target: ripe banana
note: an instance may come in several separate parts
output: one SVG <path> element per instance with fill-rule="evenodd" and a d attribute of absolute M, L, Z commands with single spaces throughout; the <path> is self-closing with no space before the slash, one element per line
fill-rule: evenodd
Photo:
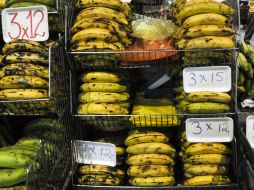
<path fill-rule="evenodd" d="M 71 39 L 71 43 L 75 43 L 81 41 L 89 42 L 90 41 L 100 41 L 111 42 L 116 42 L 118 41 L 118 37 L 111 33 L 111 31 L 107 29 L 95 28 L 87 28 L 89 29 L 82 30 L 74 34 Z"/>
<path fill-rule="evenodd" d="M 203 102 L 199 103 L 191 103 L 187 105 L 186 106 L 186 111 L 189 113 L 221 113 L 230 111 L 230 106 L 226 104 L 219 103 L 207 102 Z"/>
<path fill-rule="evenodd" d="M 227 166 L 217 165 L 190 165 L 184 169 L 185 175 L 185 176 L 189 178 L 192 177 L 196 176 L 211 175 L 222 175 L 227 173 L 228 172 L 228 168 Z"/>
<path fill-rule="evenodd" d="M 234 48 L 235 46 L 233 39 L 229 37 L 213 36 L 208 36 L 204 37 L 201 37 L 188 40 L 182 40 L 182 41 L 177 43 L 178 47 L 182 49 L 191 49 L 208 48 L 215 48 L 221 49 L 230 48 Z"/>
<path fill-rule="evenodd" d="M 126 154 L 125 153 L 125 149 L 122 147 L 116 147 L 116 155 L 119 156 Z"/>
<path fill-rule="evenodd" d="M 231 100 L 231 96 L 229 94 L 221 92 L 214 92 L 204 91 L 201 91 L 197 92 L 193 92 L 186 95 L 186 100 L 190 102 L 212 102 L 225 103 L 229 103 Z"/>
<path fill-rule="evenodd" d="M 173 166 L 174 164 L 174 160 L 170 157 L 168 155 L 158 154 L 137 154 L 139 155 L 135 155 L 127 157 L 126 163 L 130 165 L 147 165 L 151 164 L 152 165 L 169 165 Z"/>
<path fill-rule="evenodd" d="M 208 154 L 231 154 L 231 149 L 229 149 L 226 145 L 219 143 L 196 143 L 191 145 L 187 148 L 186 149 L 185 153 L 188 155 Z"/>
<path fill-rule="evenodd" d="M 81 41 L 77 43 L 76 43 L 71 46 L 71 51 L 80 52 L 78 51 L 98 50 L 117 51 L 122 51 L 125 49 L 119 49 L 119 46 L 114 45 L 114 43 L 111 43 L 103 41 L 92 41 L 84 42 L 86 41 Z"/>
<path fill-rule="evenodd" d="M 82 9 L 90 7 L 105 7 L 113 9 L 120 10 L 121 6 L 121 1 L 117 0 L 78 0 L 76 3 L 76 7 L 78 8 L 82 8 Z"/>
<path fill-rule="evenodd" d="M 109 83 L 120 82 L 122 80 L 119 76 L 118 74 L 109 72 L 87 72 L 89 73 L 85 73 L 81 75 L 81 80 L 84 82 L 105 83 Z"/>
<path fill-rule="evenodd" d="M 3 89 L 10 89 L 31 88 L 48 88 L 48 82 L 45 80 L 41 78 L 33 76 L 26 76 L 13 75 L 9 76 L 6 76 L 1 79 L 0 80 L 0 88 Z"/>
<path fill-rule="evenodd" d="M 100 175 L 105 174 L 113 176 L 117 176 L 121 177 L 125 174 L 124 173 L 122 170 L 112 167 L 101 165 L 84 165 L 79 168 L 79 173 L 85 175 Z"/>
<path fill-rule="evenodd" d="M 215 13 L 225 15 L 231 15 L 235 12 L 232 8 L 225 4 L 217 2 L 205 2 L 201 3 L 196 3 L 189 6 L 184 7 L 176 16 L 177 20 L 182 20 L 191 16 L 204 13 Z"/>
<path fill-rule="evenodd" d="M 169 186 L 174 185 L 175 181 L 174 177 L 172 176 L 167 176 L 165 177 L 144 177 L 146 178 L 137 177 L 129 179 L 129 183 L 132 185 L 137 186 Z"/>
<path fill-rule="evenodd" d="M 109 175 L 82 175 L 84 176 L 80 176 L 78 179 L 79 184 L 96 185 L 112 185 L 112 186 L 116 185 L 120 185 L 121 181 L 122 182 L 121 178 L 115 177 L 113 177 Z"/>
<path fill-rule="evenodd" d="M 144 143 L 132 145 L 127 147 L 126 152 L 130 154 L 154 154 L 152 153 L 159 154 L 163 154 L 170 155 L 171 158 L 174 158 L 176 153 L 175 149 L 169 145 L 168 144 L 160 143 L 152 142 L 154 143 Z"/>
<path fill-rule="evenodd" d="M 46 56 L 40 53 L 22 52 L 10 52 L 12 53 L 5 54 L 2 58 L 2 63 L 6 64 L 19 63 L 27 63 L 42 64 L 47 65 L 48 63 L 48 56 Z"/>
<path fill-rule="evenodd" d="M 0 169 L 0 187 L 6 187 L 15 185 L 25 181 L 26 179 L 27 172 L 26 168 L 23 168 L 19 167 L 21 168 L 9 169 Z"/>
<path fill-rule="evenodd" d="M 210 164 L 223 165 L 229 165 L 231 160 L 229 156 L 218 154 L 201 154 L 199 155 L 194 155 L 184 160 L 185 163 L 188 163 L 196 165 L 199 164 Z"/>
<path fill-rule="evenodd" d="M 138 166 L 130 166 L 127 171 L 127 174 L 132 177 L 158 177 L 169 176 L 173 176 L 174 174 L 173 168 L 170 167 L 165 165 L 142 165 Z"/>
<path fill-rule="evenodd" d="M 113 34 L 114 34 L 120 37 L 120 38 L 124 38 L 127 37 L 127 34 L 124 26 L 112 20 L 104 19 L 82 19 L 81 21 L 74 23 L 74 24 L 71 29 L 71 32 L 74 33 L 78 32 L 79 31 L 83 31 L 81 30 L 92 28 L 107 29 Z"/>
<path fill-rule="evenodd" d="M 125 101 L 129 100 L 130 96 L 128 93 L 119 93 L 101 92 L 88 92 L 84 93 L 81 93 L 79 96 L 79 101 L 83 103 L 91 102 L 92 103 L 111 103 Z"/>
<path fill-rule="evenodd" d="M 28 99 L 35 99 L 48 98 L 48 91 L 43 89 L 8 89 L 4 90 L 1 90 L 0 93 L 0 100 L 11 100 Z"/>
<path fill-rule="evenodd" d="M 181 26 L 181 27 L 186 28 L 187 28 L 200 25 L 213 25 L 224 26 L 228 26 L 230 23 L 230 19 L 227 17 L 220 14 L 212 13 L 203 13 L 205 14 L 200 14 L 194 15 L 190 17 L 189 17 L 185 20 Z"/>
<path fill-rule="evenodd" d="M 207 185 L 220 185 L 227 184 L 231 183 L 231 179 L 230 181 L 229 177 L 225 176 L 217 175 L 209 175 L 205 176 L 196 176 L 192 178 L 190 178 L 184 181 L 184 185 L 192 186 Z"/>
<path fill-rule="evenodd" d="M 122 92 L 127 90 L 127 87 L 124 85 L 123 85 L 116 83 L 95 83 L 91 82 L 89 83 L 85 83 L 80 86 L 80 89 L 84 92 L 116 92 L 114 93 Z"/>
<path fill-rule="evenodd" d="M 88 104 L 83 104 L 79 105 L 78 110 L 78 114 L 95 114 L 110 115 L 115 114 L 115 115 L 119 114 L 120 115 L 125 115 L 129 113 L 129 112 L 126 108 L 122 107 L 121 106 L 116 104 L 102 103 L 86 103 Z"/>
<path fill-rule="evenodd" d="M 43 66 L 26 63 L 13 63 L 15 64 L 10 64 L 5 66 L 0 69 L 0 78 L 1 78 L 8 75 L 19 75 L 34 76 L 38 77 L 47 78 L 49 77 L 49 73 L 47 68 L 43 67 Z"/>
<path fill-rule="evenodd" d="M 99 18 L 112 20 L 121 24 L 128 25 L 128 22 L 125 15 L 121 12 L 109 8 L 103 7 L 90 7 L 92 8 L 87 8 L 80 11 L 76 17 L 75 23 L 83 19 L 92 18 L 90 19 L 95 19 Z"/>
<path fill-rule="evenodd" d="M 142 132 L 134 133 L 128 136 L 125 141 L 125 145 L 128 146 L 143 143 L 155 142 L 162 143 L 168 143 L 169 139 L 167 136 L 162 133 L 149 131 L 145 131 L 147 132 Z"/>
<path fill-rule="evenodd" d="M 14 168 L 27 166 L 31 163 L 32 159 L 29 157 L 23 154 L 19 154 L 14 152 L 8 152 L 0 151 L 0 167 L 3 168 Z"/>

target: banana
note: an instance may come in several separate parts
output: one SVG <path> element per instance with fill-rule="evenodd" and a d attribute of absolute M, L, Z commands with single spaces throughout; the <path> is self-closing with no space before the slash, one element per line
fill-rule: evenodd
<path fill-rule="evenodd" d="M 41 53 L 47 55 L 49 54 L 49 52 L 48 48 L 44 47 L 38 42 L 27 40 L 14 40 L 10 42 L 5 44 L 2 49 L 2 53 L 4 54 L 12 52 L 19 52 L 17 51 L 24 52 L 28 52 Z"/>
<path fill-rule="evenodd" d="M 215 25 L 196 25 L 198 26 L 194 26 L 187 28 L 186 28 L 180 31 L 180 33 L 179 37 L 182 38 L 195 38 L 207 36 L 232 36 L 235 32 L 235 31 L 227 26 Z"/>
<path fill-rule="evenodd" d="M 230 177 L 218 175 L 208 175 L 206 176 L 196 176 L 192 178 L 187 179 L 184 181 L 184 185 L 192 186 L 209 185 L 217 185 L 230 184 L 231 182 L 232 181 L 228 178 Z"/>
<path fill-rule="evenodd" d="M 112 176 L 116 176 L 123 177 L 124 173 L 122 170 L 112 167 L 101 165 L 84 165 L 79 168 L 79 173 L 83 175 L 98 175 L 107 174 Z"/>
<path fill-rule="evenodd" d="M 92 103 L 111 103 L 125 101 L 129 100 L 130 96 L 128 93 L 119 93 L 101 92 L 88 92 L 84 93 L 81 93 L 79 96 L 79 101 L 83 103 L 91 102 Z"/>
<path fill-rule="evenodd" d="M 80 11 L 76 17 L 75 22 L 77 22 L 83 19 L 85 19 L 89 18 L 94 19 L 99 18 L 112 20 L 121 24 L 128 25 L 128 22 L 125 15 L 121 12 L 109 8 L 103 7 L 90 7 L 92 8 L 87 8 Z"/>
<path fill-rule="evenodd" d="M 40 130 L 40 131 L 44 131 L 54 129 L 65 128 L 61 125 L 58 125 L 57 121 L 53 119 L 49 118 L 39 118 L 41 119 L 36 119 L 29 122 L 28 122 L 23 130 L 23 134 L 25 134 L 32 133 L 32 132 Z"/>
<path fill-rule="evenodd" d="M 115 43 L 111 43 L 103 41 L 92 41 L 84 42 L 86 41 L 81 41 L 76 43 L 71 46 L 71 51 L 79 52 L 80 51 L 98 50 L 117 51 L 124 51 L 121 49 L 119 49 L 119 47 L 115 45 L 113 44 Z"/>
<path fill-rule="evenodd" d="M 26 168 L 16 168 L 14 169 L 0 169 L 0 187 L 6 187 L 15 185 L 25 181 L 26 179 L 27 172 Z"/>
<path fill-rule="evenodd" d="M 125 149 L 122 147 L 116 147 L 116 155 L 119 156 L 126 154 L 125 153 Z"/>
<path fill-rule="evenodd" d="M 222 49 L 229 48 L 234 48 L 235 46 L 233 39 L 229 37 L 213 36 L 207 36 L 205 37 L 201 37 L 188 40 L 184 40 L 178 43 L 177 44 L 179 48 L 187 49 L 191 49 L 208 48 Z"/>
<path fill-rule="evenodd" d="M 17 1 L 19 2 L 14 3 L 7 7 L 10 8 L 25 7 L 34 6 L 38 6 L 42 5 L 41 1 L 39 2 L 30 2 L 32 1 L 26 2 L 21 2 Z M 43 5 L 47 7 L 47 11 L 50 12 L 56 12 L 56 9 L 54 7 L 47 5 Z"/>
<path fill-rule="evenodd" d="M 213 25 L 224 26 L 228 26 L 231 22 L 229 18 L 220 14 L 210 13 L 205 13 L 203 14 L 199 14 L 191 16 L 187 18 L 186 19 L 180 27 L 187 28 L 200 25 Z"/>
<path fill-rule="evenodd" d="M 110 115 L 114 115 L 112 114 L 119 115 L 125 115 L 129 113 L 129 112 L 126 108 L 122 107 L 121 106 L 116 104 L 102 103 L 86 103 L 88 104 L 83 104 L 79 105 L 78 110 L 78 114 L 95 114 Z"/>
<path fill-rule="evenodd" d="M 185 176 L 189 178 L 192 177 L 196 176 L 211 175 L 220 175 L 227 174 L 228 170 L 228 168 L 227 166 L 217 165 L 191 165 L 187 167 L 186 167 L 184 171 L 185 172 Z"/>
<path fill-rule="evenodd" d="M 4 153 L 8 153 L 19 154 L 27 156 L 32 159 L 34 159 L 37 155 L 37 151 L 35 151 L 31 149 L 23 149 L 18 146 L 16 148 L 14 144 L 13 146 L 9 147 L 11 146 L 5 148 L 4 146 L 4 148 L 0 148 L 0 152 Z"/>
<path fill-rule="evenodd" d="M 146 178 L 137 177 L 129 179 L 129 183 L 132 185 L 137 186 L 169 186 L 174 185 L 175 181 L 174 177 L 172 176 L 167 176 L 165 177 L 144 177 Z"/>
<path fill-rule="evenodd" d="M 81 21 L 74 23 L 74 24 L 71 29 L 72 34 L 73 33 L 77 33 L 76 32 L 91 28 L 108 29 L 111 33 L 116 35 L 122 38 L 128 37 L 124 26 L 112 20 L 104 19 L 82 19 Z"/>
<path fill-rule="evenodd" d="M 41 140 L 37 138 L 23 138 L 19 140 L 16 144 L 17 145 L 21 145 L 31 147 L 35 147 L 40 148 L 41 146 Z"/>
<path fill-rule="evenodd" d="M 231 96 L 229 94 L 221 92 L 214 92 L 204 91 L 201 91 L 197 92 L 193 92 L 186 95 L 186 100 L 190 102 L 212 102 L 225 103 L 229 103 L 231 100 Z"/>
<path fill-rule="evenodd" d="M 142 143 L 156 142 L 161 143 L 167 143 L 169 142 L 169 138 L 165 135 L 163 133 L 148 131 L 144 132 L 140 132 L 132 134 L 127 137 L 125 141 L 125 145 L 128 146 L 129 146 Z"/>
<path fill-rule="evenodd" d="M 130 165 L 147 165 L 151 164 L 152 165 L 169 165 L 173 166 L 174 164 L 174 160 L 170 157 L 168 155 L 158 154 L 137 154 L 139 155 L 135 155 L 127 157 L 126 163 Z"/>
<path fill-rule="evenodd" d="M 226 104 L 219 103 L 207 102 L 202 102 L 198 103 L 191 103 L 187 105 L 185 110 L 189 113 L 218 113 L 229 112 L 230 110 L 230 106 Z"/>
<path fill-rule="evenodd" d="M 76 3 L 76 7 L 78 8 L 82 8 L 82 9 L 90 7 L 105 7 L 113 9 L 120 10 L 121 8 L 121 1 L 117 0 L 78 0 Z"/>
<path fill-rule="evenodd" d="M 91 82 L 98 83 L 96 82 L 103 83 L 109 83 L 120 82 L 122 80 L 119 76 L 118 74 L 109 72 L 101 72 L 97 71 L 99 72 L 90 72 L 82 74 L 81 77 L 82 82 Z"/>
<path fill-rule="evenodd" d="M 15 186 L 3 188 L 0 189 L 2 190 L 27 190 L 26 185 L 18 185 L 20 186 Z"/>
<path fill-rule="evenodd" d="M 80 89 L 84 92 L 113 92 L 117 93 L 122 92 L 127 90 L 127 87 L 124 85 L 123 85 L 116 83 L 97 83 L 92 82 L 88 83 L 85 83 L 80 86 Z"/>
<path fill-rule="evenodd" d="M 213 13 L 225 15 L 230 15 L 234 14 L 235 10 L 225 4 L 217 2 L 204 2 L 202 3 L 198 3 L 190 5 L 185 7 L 181 10 L 179 12 L 176 16 L 176 17 L 178 20 L 182 20 L 191 16 L 204 13 Z"/>
<path fill-rule="evenodd" d="M 10 52 L 12 53 L 5 54 L 2 58 L 2 63 L 6 64 L 19 63 L 27 63 L 42 64 L 47 65 L 48 63 L 48 56 L 46 56 L 40 53 L 22 52 Z"/>
<path fill-rule="evenodd" d="M 35 99 L 48 98 L 48 91 L 43 89 L 8 89 L 4 90 L 1 90 L 0 93 L 0 100 L 11 100 L 28 99 Z"/>
<path fill-rule="evenodd" d="M 96 185 L 112 185 L 112 186 L 116 185 L 120 185 L 121 181 L 122 182 L 121 178 L 115 177 L 113 177 L 109 175 L 82 175 L 84 176 L 80 176 L 78 179 L 79 184 Z"/>
<path fill-rule="evenodd" d="M 172 10 L 174 14 L 175 14 L 184 8 L 184 7 L 199 3 L 204 3 L 213 2 L 217 2 L 213 0 L 187 0 L 189 1 L 183 0 L 178 0 L 174 2 L 173 2 L 172 6 Z"/>
<path fill-rule="evenodd" d="M 5 66 L 0 69 L 0 78 L 1 78 L 8 75 L 20 75 L 33 76 L 45 78 L 49 78 L 49 74 L 48 69 L 44 67 L 39 65 L 35 65 L 27 63 L 13 63 L 15 64 L 10 64 Z"/>
<path fill-rule="evenodd" d="M 246 57 L 240 52 L 238 54 L 237 61 L 239 66 L 241 70 L 243 70 L 249 78 L 253 78 L 254 74 L 254 71 L 251 64 L 247 61 Z"/>
<path fill-rule="evenodd" d="M 154 153 L 159 154 L 163 154 L 170 155 L 173 159 L 175 156 L 176 152 L 174 148 L 167 144 L 154 142 L 152 143 L 144 143 L 132 145 L 127 147 L 126 152 L 130 154 L 152 154 Z"/>
<path fill-rule="evenodd" d="M 8 152 L 0 151 L 0 167 L 3 168 L 14 168 L 27 166 L 31 163 L 32 159 L 26 155 L 22 154 L 20 154 L 10 151 Z"/>
<path fill-rule="evenodd" d="M 141 165 L 139 166 L 130 166 L 127 171 L 127 174 L 132 177 L 158 177 L 169 176 L 173 176 L 174 174 L 173 168 L 169 167 L 170 166 L 160 165 Z"/>
<path fill-rule="evenodd" d="M 53 5 L 51 6 L 55 5 L 56 1 L 55 3 L 55 0 L 42 0 L 44 1 L 40 0 L 31 0 L 33 1 L 29 0 L 22 0 L 22 2 L 35 2 L 46 5 Z M 7 2 L 6 7 L 7 7 L 14 3 L 19 2 L 21 1 L 19 0 L 7 0 Z"/>
<path fill-rule="evenodd" d="M 0 80 L 0 88 L 3 89 L 11 89 L 16 88 L 14 89 L 27 88 L 48 88 L 48 82 L 45 80 L 41 78 L 33 76 L 26 76 L 13 75 L 9 76 L 6 76 L 1 79 Z"/>
<path fill-rule="evenodd" d="M 188 155 L 208 154 L 231 154 L 231 149 L 229 149 L 226 145 L 219 143 L 196 143 L 191 145 L 187 148 L 186 149 L 185 153 Z"/>
<path fill-rule="evenodd" d="M 188 163 L 196 165 L 201 164 L 210 164 L 223 165 L 229 165 L 231 160 L 229 156 L 218 154 L 201 154 L 199 155 L 194 155 L 184 160 L 185 163 Z"/>
<path fill-rule="evenodd" d="M 230 53 L 217 51 L 203 51 L 201 52 L 186 52 L 184 53 L 184 57 L 188 58 L 189 59 L 194 59 L 205 58 L 220 59 L 224 60 L 226 59 L 230 59 L 231 55 Z"/>
<path fill-rule="evenodd" d="M 111 31 L 107 29 L 95 28 L 87 28 L 89 29 L 82 30 L 74 34 L 71 39 L 71 43 L 75 43 L 81 41 L 89 42 L 90 41 L 100 41 L 111 42 L 116 42 L 118 41 L 118 37 L 111 33 Z"/>

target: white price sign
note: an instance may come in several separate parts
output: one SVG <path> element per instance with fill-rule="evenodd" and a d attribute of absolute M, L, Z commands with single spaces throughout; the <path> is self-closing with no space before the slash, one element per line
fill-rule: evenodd
<path fill-rule="evenodd" d="M 121 2 L 125 3 L 129 3 L 133 0 L 121 0 Z"/>
<path fill-rule="evenodd" d="M 188 141 L 193 142 L 231 142 L 233 139 L 234 134 L 233 119 L 228 117 L 223 117 L 221 118 L 191 118 L 186 120 L 186 137 Z"/>
<path fill-rule="evenodd" d="M 89 141 L 83 141 L 78 140 L 74 141 L 74 157 L 77 163 L 90 164 L 107 165 L 112 167 L 116 166 L 116 148 L 114 144 L 108 143 L 93 142 Z"/>
<path fill-rule="evenodd" d="M 254 116 L 248 116 L 246 119 L 246 137 L 250 144 L 253 149 L 254 147 Z"/>
<path fill-rule="evenodd" d="M 185 68 L 183 71 L 183 79 L 184 91 L 187 93 L 195 92 L 200 91 L 212 91 L 225 92 L 229 92 L 231 89 L 231 68 L 228 66 L 211 66 L 209 67 L 193 67 Z"/>
<path fill-rule="evenodd" d="M 2 12 L 2 24 L 3 38 L 6 43 L 12 40 L 21 39 L 31 40 L 36 41 L 45 41 L 49 38 L 48 19 L 48 15 L 46 6 L 33 6 L 29 7 L 9 8 L 4 9 Z"/>

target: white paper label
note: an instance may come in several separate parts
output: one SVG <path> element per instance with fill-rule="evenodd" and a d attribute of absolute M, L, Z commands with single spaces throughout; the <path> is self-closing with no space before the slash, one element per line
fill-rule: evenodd
<path fill-rule="evenodd" d="M 185 68 L 183 71 L 183 79 L 184 91 L 187 93 L 195 92 L 200 91 L 212 91 L 225 92 L 229 92 L 231 89 L 231 68 L 228 66 L 211 66 L 209 67 L 193 67 Z"/>
<path fill-rule="evenodd" d="M 225 117 L 221 118 L 191 118 L 186 120 L 186 137 L 189 142 L 231 142 L 233 139 L 234 134 L 233 119 L 228 117 Z"/>
<path fill-rule="evenodd" d="M 246 120 L 246 137 L 250 144 L 253 149 L 254 147 L 254 116 L 251 115 L 247 117 Z"/>
<path fill-rule="evenodd" d="M 116 148 L 114 144 L 108 143 L 93 142 L 89 141 L 83 141 L 77 140 L 75 141 L 74 142 L 74 158 L 77 163 L 90 164 L 94 164 L 112 166 L 112 167 L 116 166 Z"/>
<path fill-rule="evenodd" d="M 6 43 L 12 40 L 21 39 L 31 40 L 36 41 L 45 41 L 49 38 L 48 19 L 48 15 L 46 6 L 33 6 L 29 7 L 9 8 L 3 9 L 2 14 L 2 24 L 3 38 Z"/>
<path fill-rule="evenodd" d="M 121 2 L 125 2 L 124 3 L 126 2 L 129 3 L 133 0 L 121 0 Z"/>

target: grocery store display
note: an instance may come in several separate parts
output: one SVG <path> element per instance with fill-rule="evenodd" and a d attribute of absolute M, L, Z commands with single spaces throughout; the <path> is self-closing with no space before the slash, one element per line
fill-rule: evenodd
<path fill-rule="evenodd" d="M 175 181 L 174 176 L 174 159 L 176 155 L 176 151 L 172 146 L 168 144 L 169 140 L 167 136 L 162 133 L 149 131 L 144 131 L 140 132 L 138 131 L 134 131 L 129 133 L 128 137 L 125 140 L 125 144 L 127 147 L 126 151 L 128 155 L 126 162 L 129 166 L 127 173 L 130 178 L 129 181 L 130 184 L 136 186 L 167 186 L 174 185 Z"/>
<path fill-rule="evenodd" d="M 211 185 L 230 184 L 231 182 L 229 175 L 231 160 L 230 156 L 232 153 L 231 149 L 227 147 L 227 145 L 220 143 L 191 143 L 187 141 L 185 131 L 181 135 L 181 141 L 182 145 L 180 154 L 179 154 L 183 162 L 184 177 L 186 178 L 183 183 L 185 185 L 190 186 Z"/>

